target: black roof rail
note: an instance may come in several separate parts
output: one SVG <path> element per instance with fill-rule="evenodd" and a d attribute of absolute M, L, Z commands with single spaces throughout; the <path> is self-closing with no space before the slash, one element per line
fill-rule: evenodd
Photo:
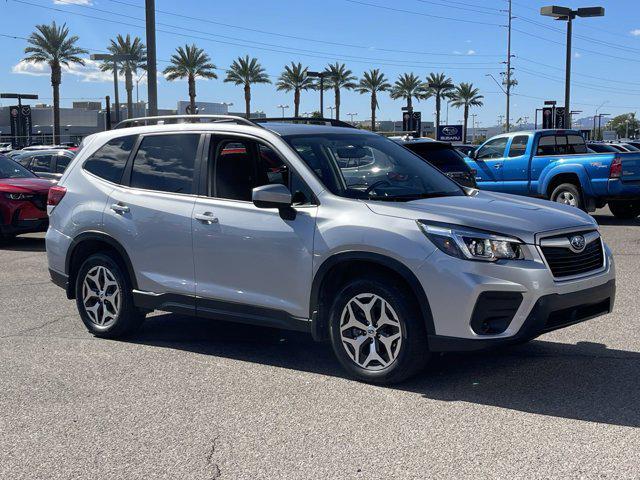
<path fill-rule="evenodd" d="M 259 124 L 262 123 L 294 123 L 318 125 L 328 125 L 336 127 L 351 128 L 357 128 L 356 126 L 339 120 L 313 117 L 274 117 L 270 118 L 256 118 L 252 121 Z"/>
<path fill-rule="evenodd" d="M 200 123 L 204 120 L 209 120 L 209 123 L 218 123 L 231 122 L 239 125 L 254 126 L 259 126 L 253 121 L 240 116 L 224 115 L 202 115 L 198 114 L 192 115 L 170 115 L 143 117 L 127 119 L 120 122 L 113 127 L 116 129 L 138 126 L 145 126 L 151 124 L 157 124 L 190 123 Z"/>

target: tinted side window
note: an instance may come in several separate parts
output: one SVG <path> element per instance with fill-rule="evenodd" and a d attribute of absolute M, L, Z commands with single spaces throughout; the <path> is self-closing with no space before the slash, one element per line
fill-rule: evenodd
<path fill-rule="evenodd" d="M 49 173 L 51 170 L 51 165 L 52 155 L 39 155 L 34 157 L 32 162 L 30 168 L 33 172 Z"/>
<path fill-rule="evenodd" d="M 237 140 L 228 141 L 222 140 L 215 146 L 214 178 L 212 193 L 215 197 L 236 200 L 247 201 L 251 201 L 251 191 L 255 184 L 255 167 L 251 154 L 252 142 Z"/>
<path fill-rule="evenodd" d="M 552 134 L 547 136 L 544 136 L 539 138 L 536 154 L 539 156 L 556 155 L 556 147 L 555 138 Z"/>
<path fill-rule="evenodd" d="M 84 164 L 84 169 L 101 178 L 114 183 L 120 183 L 128 157 L 135 143 L 137 136 L 132 135 L 113 139 L 96 151 Z"/>
<path fill-rule="evenodd" d="M 515 136 L 512 141 L 509 150 L 508 157 L 515 157 L 524 155 L 525 153 L 529 137 L 520 135 L 521 136 Z"/>
<path fill-rule="evenodd" d="M 200 138 L 200 134 L 167 134 L 165 135 L 155 135 L 144 137 L 137 152 L 133 162 L 130 185 L 132 187 L 173 193 L 190 194 L 194 193 L 194 167 Z"/>
<path fill-rule="evenodd" d="M 71 158 L 64 155 L 59 155 L 57 156 L 56 169 L 56 173 L 62 173 L 65 171 L 71 160 Z"/>
<path fill-rule="evenodd" d="M 587 153 L 587 149 L 584 138 L 579 135 L 567 135 L 568 143 L 568 153 L 573 154 L 578 154 Z"/>
<path fill-rule="evenodd" d="M 507 137 L 505 137 L 488 141 L 478 152 L 477 159 L 488 159 L 501 158 L 504 156 L 504 152 L 508 139 Z"/>
<path fill-rule="evenodd" d="M 258 145 L 258 171 L 256 187 L 267 184 L 281 184 L 286 186 L 291 190 L 293 203 L 299 205 L 309 203 L 313 197 L 312 193 L 297 173 L 291 170 L 288 166 L 274 150 L 267 146 L 263 145 Z"/>

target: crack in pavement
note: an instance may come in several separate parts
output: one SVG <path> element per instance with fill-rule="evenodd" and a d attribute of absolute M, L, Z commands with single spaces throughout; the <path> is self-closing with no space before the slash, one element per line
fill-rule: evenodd
<path fill-rule="evenodd" d="M 219 465 L 213 461 L 213 456 L 216 451 L 216 443 L 219 439 L 219 436 L 216 436 L 213 440 L 210 448 L 206 456 L 206 463 L 211 466 L 212 470 L 212 475 L 209 479 L 214 480 L 220 478 L 221 472 Z"/>
<path fill-rule="evenodd" d="M 61 321 L 67 318 L 67 315 L 65 315 L 54 319 L 43 323 L 43 324 L 32 327 L 16 332 L 16 333 L 0 336 L 0 339 L 4 339 L 8 338 L 24 336 L 30 336 L 24 334 L 39 330 L 44 328 L 48 326 Z"/>

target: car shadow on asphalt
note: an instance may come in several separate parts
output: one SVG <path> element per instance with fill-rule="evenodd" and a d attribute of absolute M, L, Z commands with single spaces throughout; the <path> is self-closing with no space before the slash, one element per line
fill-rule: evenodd
<path fill-rule="evenodd" d="M 9 240 L 0 241 L 0 251 L 10 251 L 33 252 L 45 252 L 45 239 L 36 237 L 19 237 Z"/>
<path fill-rule="evenodd" d="M 537 340 L 524 345 L 471 354 L 448 354 L 435 357 L 425 372 L 403 384 L 386 387 L 416 393 L 433 400 L 470 403 L 505 408 L 523 412 L 622 426 L 640 427 L 640 353 L 608 348 L 600 343 L 580 342 L 574 345 Z M 162 314 L 148 318 L 140 331 L 127 341 L 136 343 L 180 350 L 331 376 L 347 378 L 328 345 L 314 342 L 308 334 L 195 318 L 172 314 Z"/>
<path fill-rule="evenodd" d="M 598 225 L 611 226 L 640 226 L 640 217 L 632 219 L 620 219 L 613 216 L 607 215 L 598 215 L 592 214 L 592 217 L 597 221 Z"/>

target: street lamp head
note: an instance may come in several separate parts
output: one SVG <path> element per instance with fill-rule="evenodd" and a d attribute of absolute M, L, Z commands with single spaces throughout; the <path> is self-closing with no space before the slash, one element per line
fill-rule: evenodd
<path fill-rule="evenodd" d="M 558 18 L 567 18 L 572 17 L 576 14 L 571 8 L 559 6 L 553 5 L 555 6 L 547 6 L 541 7 L 540 12 L 541 16 L 548 16 Z"/>
<path fill-rule="evenodd" d="M 582 8 L 578 8 L 576 12 L 577 16 L 582 17 L 597 17 L 605 15 L 605 11 L 604 7 L 584 7 Z"/>

